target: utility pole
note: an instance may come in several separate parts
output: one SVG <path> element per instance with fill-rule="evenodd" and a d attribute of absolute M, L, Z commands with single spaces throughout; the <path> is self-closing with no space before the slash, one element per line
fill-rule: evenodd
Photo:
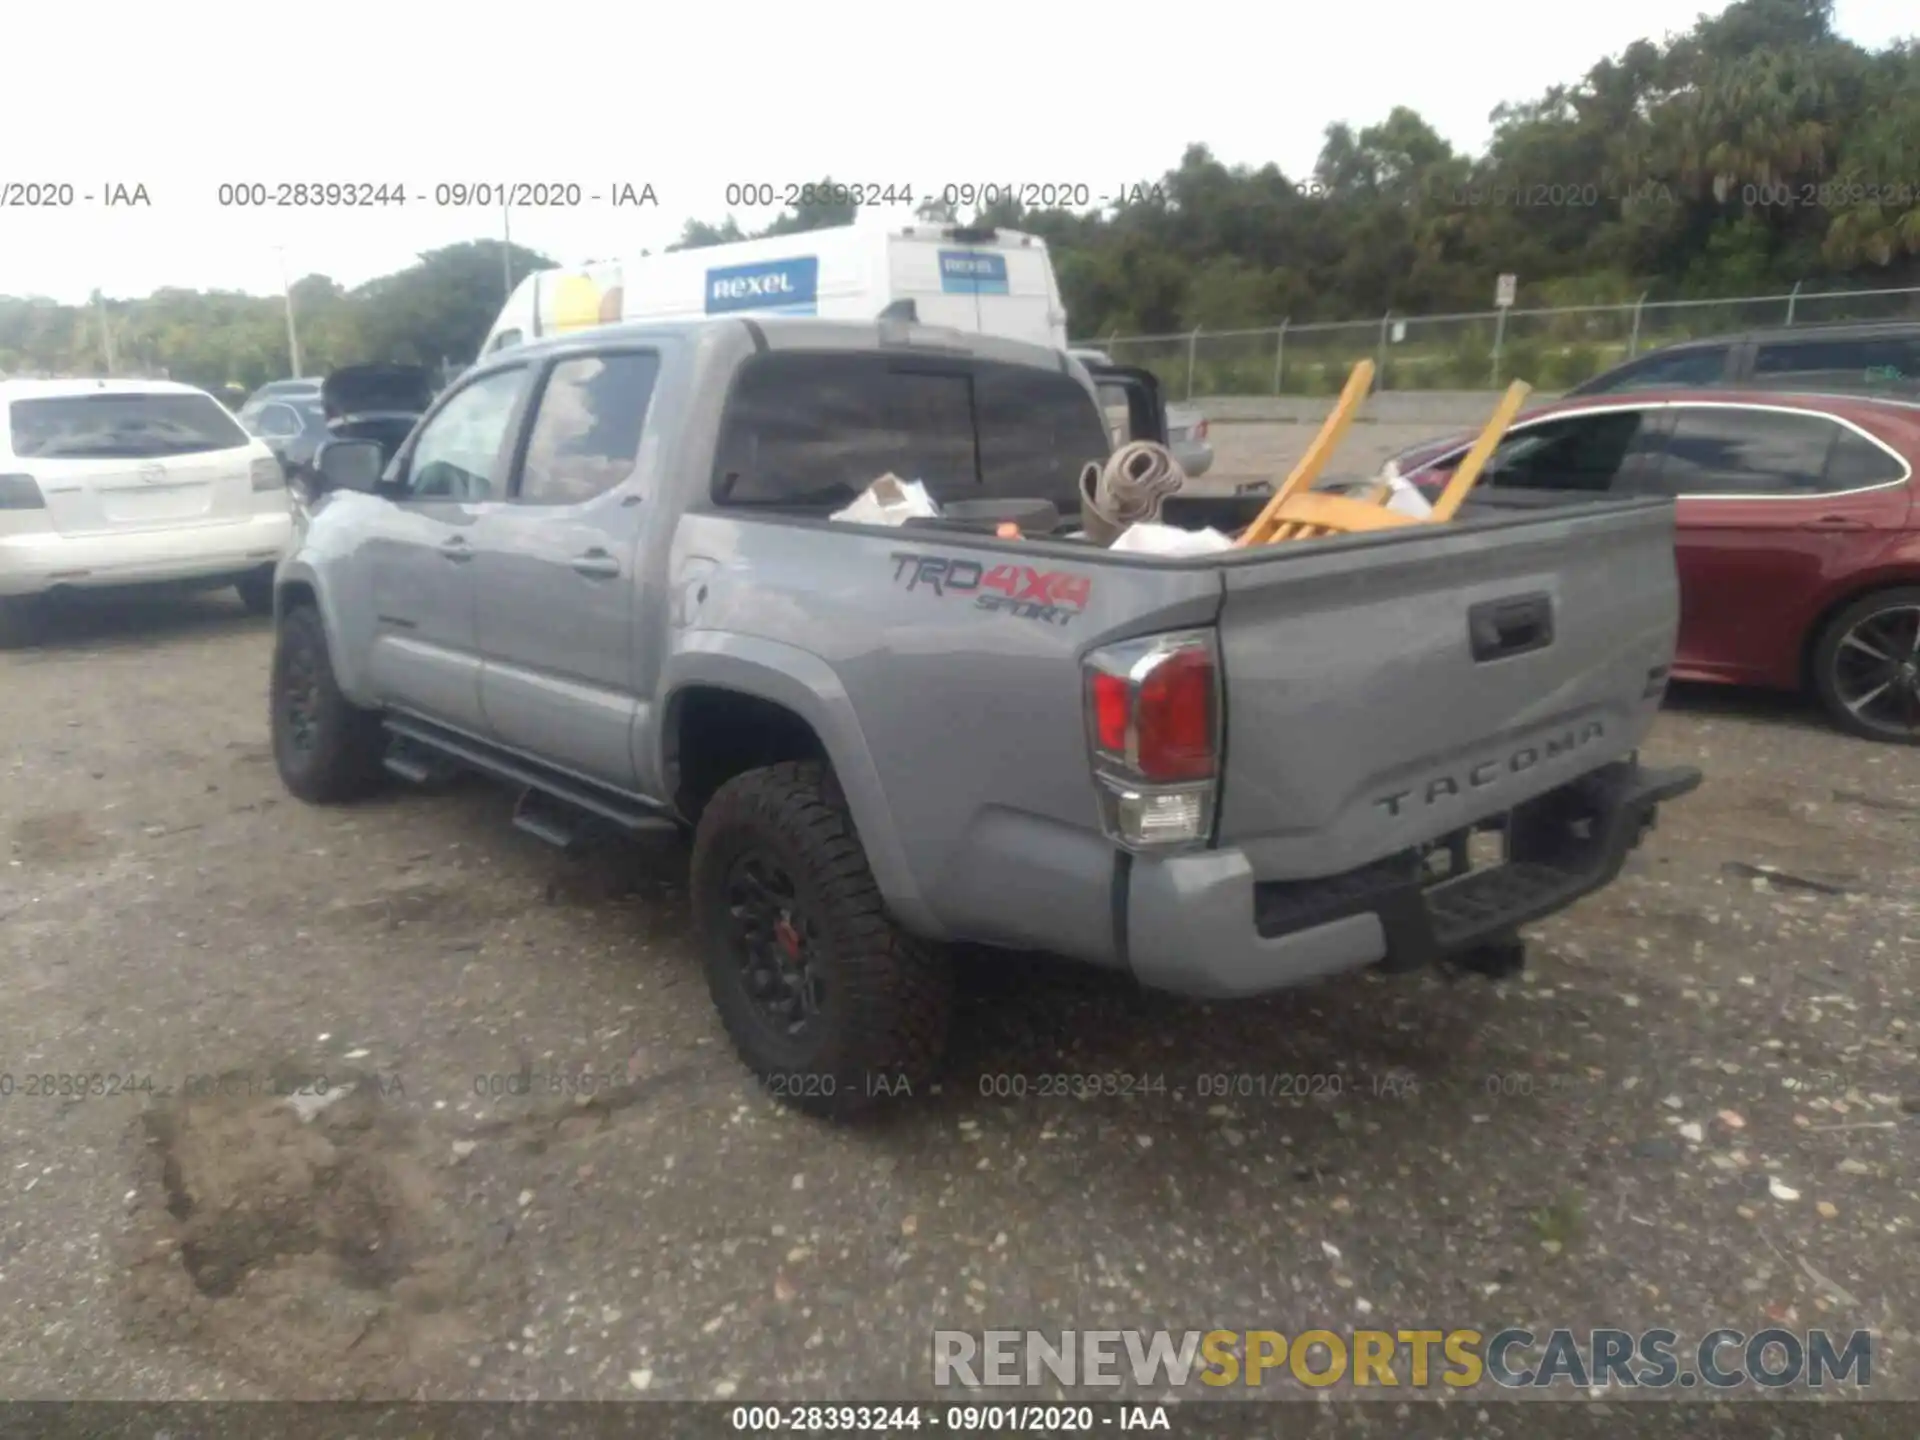
<path fill-rule="evenodd" d="M 276 246 L 282 282 L 292 379 L 302 378 L 302 369 L 291 290 L 285 263 L 284 247 Z"/>
<path fill-rule="evenodd" d="M 503 231 L 502 261 L 504 298 L 510 301 L 513 290 L 510 226 L 510 205 L 503 199 L 502 211 Z"/>
<path fill-rule="evenodd" d="M 116 374 L 116 361 L 111 321 L 103 293 L 97 288 L 92 297 L 97 309 L 102 349 L 107 374 L 110 378 Z"/>

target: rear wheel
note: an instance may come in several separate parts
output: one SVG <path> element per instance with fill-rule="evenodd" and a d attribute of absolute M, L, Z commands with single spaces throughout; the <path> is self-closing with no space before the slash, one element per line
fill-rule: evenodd
<path fill-rule="evenodd" d="M 249 572 L 234 583 L 234 587 L 248 612 L 257 615 L 270 614 L 273 607 L 274 579 L 275 569 L 269 564 Z"/>
<path fill-rule="evenodd" d="M 950 962 L 942 951 L 903 932 L 889 919 L 842 797 L 826 766 L 790 762 L 748 772 L 723 785 L 701 813 L 692 860 L 692 901 L 710 992 L 739 1055 L 777 1099 L 803 1111 L 836 1118 L 855 1114 L 883 1096 L 911 1094 L 932 1078 L 944 1048 L 951 997 Z"/>
<path fill-rule="evenodd" d="M 1850 733 L 1883 742 L 1920 744 L 1920 588 L 1906 587 L 1872 593 L 1843 608 L 1824 628 L 1812 654 L 1812 678 L 1815 691 L 1836 725 Z"/>
<path fill-rule="evenodd" d="M 299 798 L 315 804 L 335 803 L 363 796 L 380 786 L 386 740 L 377 714 L 354 706 L 339 689 L 331 665 L 323 624 L 317 611 L 308 604 L 289 609 L 279 625 L 270 680 L 270 723 L 275 763 L 286 788 Z"/>

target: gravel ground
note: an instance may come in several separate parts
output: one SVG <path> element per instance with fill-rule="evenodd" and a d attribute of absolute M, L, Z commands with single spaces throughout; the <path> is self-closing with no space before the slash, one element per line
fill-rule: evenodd
<path fill-rule="evenodd" d="M 1708 784 L 1672 809 L 1620 883 L 1534 931 L 1533 964 L 1518 980 L 1358 977 L 1256 1003 L 1215 1007 L 1139 995 L 1116 980 L 1007 957 L 970 966 L 944 1086 L 837 1130 L 778 1110 L 733 1061 L 688 948 L 683 853 L 669 842 L 568 859 L 507 828 L 509 799 L 479 783 L 320 811 L 285 796 L 268 757 L 263 691 L 270 632 L 223 597 L 86 610 L 39 649 L 0 656 L 0 1091 L 0 1396 L 18 1397 L 930 1398 L 929 1333 L 937 1327 L 1577 1326 L 1875 1329 L 1877 1392 L 1912 1395 L 1919 1014 L 1914 1003 L 1920 779 L 1912 753 L 1840 738 L 1795 703 L 1684 694 L 1661 720 L 1649 758 L 1702 765 Z M 118 1094 L 27 1094 L 30 1075 L 131 1076 Z M 1041 1097 L 1053 1075 L 1136 1077 L 1130 1096 Z M 533 1095 L 487 1094 L 515 1074 L 532 1076 Z"/>

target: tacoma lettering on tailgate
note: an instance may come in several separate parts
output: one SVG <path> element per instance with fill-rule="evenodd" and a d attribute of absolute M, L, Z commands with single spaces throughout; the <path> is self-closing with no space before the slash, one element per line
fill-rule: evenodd
<path fill-rule="evenodd" d="M 1025 566 L 1002 564 L 986 567 L 975 561 L 928 554 L 893 552 L 890 557 L 895 564 L 895 582 L 910 591 L 925 590 L 939 597 L 973 596 L 976 608 L 1006 612 L 1019 617 L 1065 626 L 1084 610 L 1090 597 L 1091 580 L 1068 572 L 1044 571 Z"/>
<path fill-rule="evenodd" d="M 1521 774 L 1546 759 L 1553 759 L 1586 745 L 1604 734 L 1603 722 L 1592 720 L 1540 741 L 1523 746 L 1504 757 L 1485 761 L 1462 773 L 1432 777 L 1422 788 L 1399 791 L 1379 798 L 1373 803 L 1391 816 L 1400 816 L 1409 802 L 1428 806 L 1495 783 L 1505 776 Z"/>

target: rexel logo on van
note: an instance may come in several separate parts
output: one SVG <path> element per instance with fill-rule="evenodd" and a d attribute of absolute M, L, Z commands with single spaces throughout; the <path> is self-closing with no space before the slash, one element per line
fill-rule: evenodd
<path fill-rule="evenodd" d="M 976 251 L 940 250 L 939 255 L 942 289 L 947 293 L 980 294 L 1009 294 L 1009 284 L 1006 260 L 1003 255 Z"/>
<path fill-rule="evenodd" d="M 802 315 L 816 314 L 819 261 L 815 255 L 790 259 L 711 269 L 706 272 L 705 313 L 712 314 L 752 311 Z"/>

